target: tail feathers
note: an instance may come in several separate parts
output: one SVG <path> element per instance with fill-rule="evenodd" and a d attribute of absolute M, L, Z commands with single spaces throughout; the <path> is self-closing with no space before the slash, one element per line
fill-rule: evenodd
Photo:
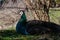
<path fill-rule="evenodd" d="M 38 33 L 44 32 L 45 34 L 45 32 L 50 33 L 50 32 L 55 33 L 60 33 L 60 25 L 58 25 L 54 23 L 50 22 L 46 22 L 37 20 L 31 20 L 33 21 L 28 21 L 27 26 L 27 31 L 30 33 L 34 34 L 35 32 L 35 34 Z M 39 30 L 36 30 L 37 29 Z"/>

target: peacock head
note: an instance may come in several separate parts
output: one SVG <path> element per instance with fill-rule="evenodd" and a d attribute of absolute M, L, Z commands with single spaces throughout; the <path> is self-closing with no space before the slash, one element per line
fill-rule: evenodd
<path fill-rule="evenodd" d="M 28 20 L 26 18 L 25 11 L 22 10 L 20 13 L 21 16 L 20 21 L 21 22 L 26 22 Z"/>

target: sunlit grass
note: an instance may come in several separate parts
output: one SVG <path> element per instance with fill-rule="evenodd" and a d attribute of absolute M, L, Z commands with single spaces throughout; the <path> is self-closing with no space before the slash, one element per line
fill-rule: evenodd
<path fill-rule="evenodd" d="M 56 23 L 56 24 L 60 24 L 60 11 L 57 11 L 60 9 L 56 10 L 50 10 L 49 14 L 50 16 L 50 21 Z"/>

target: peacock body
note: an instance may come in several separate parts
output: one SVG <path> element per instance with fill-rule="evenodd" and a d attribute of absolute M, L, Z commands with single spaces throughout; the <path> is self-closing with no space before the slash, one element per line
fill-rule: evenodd
<path fill-rule="evenodd" d="M 23 12 L 23 13 L 21 17 L 21 20 L 20 18 L 17 24 L 16 29 L 17 33 L 25 34 L 29 34 L 26 32 L 26 21 L 27 21 L 24 11 Z"/>
<path fill-rule="evenodd" d="M 16 29 L 17 33 L 26 34 L 38 34 L 42 33 L 40 34 L 53 32 L 58 33 L 59 32 L 60 34 L 60 25 L 54 24 L 56 23 L 42 21 L 36 20 L 27 21 L 26 16 L 24 12 L 25 11 L 22 11 L 23 13 L 21 17 L 21 19 L 19 19 L 18 24 L 17 22 Z"/>

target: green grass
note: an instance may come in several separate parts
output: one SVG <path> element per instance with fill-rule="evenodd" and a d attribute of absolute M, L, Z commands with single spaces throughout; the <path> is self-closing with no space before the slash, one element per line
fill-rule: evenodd
<path fill-rule="evenodd" d="M 56 3 L 60 3 L 60 0 L 56 0 Z"/>
<path fill-rule="evenodd" d="M 50 16 L 50 21 L 60 25 L 60 9 L 54 9 L 56 10 L 51 9 L 49 14 Z"/>
<path fill-rule="evenodd" d="M 24 35 L 16 33 L 16 31 L 14 30 L 2 30 L 4 31 L 0 31 L 0 40 L 37 40 L 41 39 L 46 38 L 50 40 L 51 39 L 52 40 L 56 39 L 59 40 L 60 38 L 60 36 L 56 34 L 53 33 L 49 34 L 37 35 Z"/>

